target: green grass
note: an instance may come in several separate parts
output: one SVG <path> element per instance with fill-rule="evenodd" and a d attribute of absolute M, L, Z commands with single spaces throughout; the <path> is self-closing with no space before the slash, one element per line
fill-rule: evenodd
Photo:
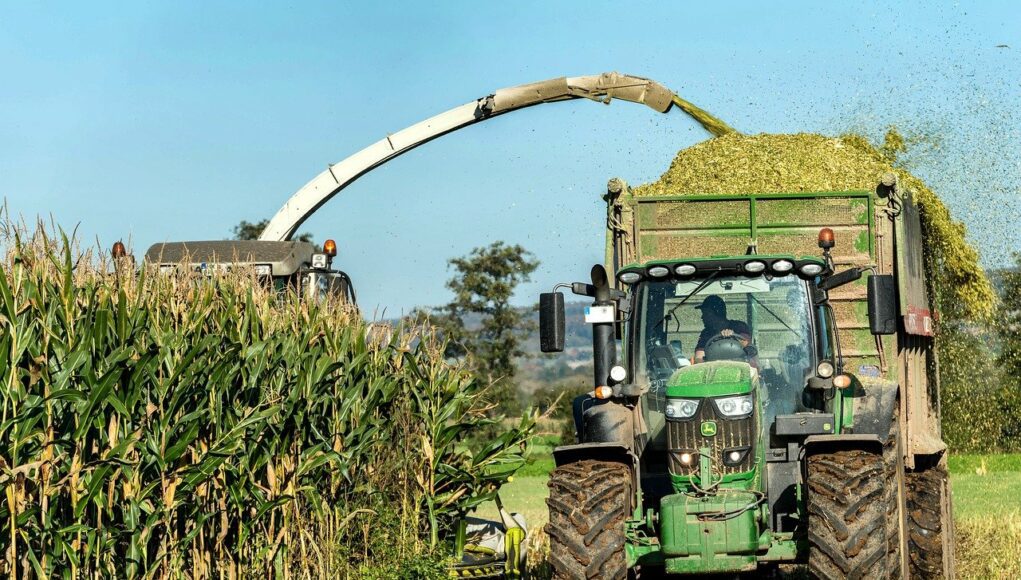
<path fill-rule="evenodd" d="M 984 455 L 955 455 L 950 457 L 948 462 L 950 471 L 955 475 L 968 474 L 973 474 L 984 465 L 987 472 L 1021 472 L 1021 454 L 988 454 Z"/>
<path fill-rule="evenodd" d="M 967 455 L 951 457 L 949 462 L 954 502 L 954 513 L 958 520 L 1021 511 L 1021 454 L 1003 454 L 1001 455 Z"/>
<path fill-rule="evenodd" d="M 1021 578 L 1021 493 L 1021 454 L 996 454 L 992 455 L 967 455 L 953 456 L 949 459 L 958 545 L 957 549 L 958 571 L 962 578 Z"/>

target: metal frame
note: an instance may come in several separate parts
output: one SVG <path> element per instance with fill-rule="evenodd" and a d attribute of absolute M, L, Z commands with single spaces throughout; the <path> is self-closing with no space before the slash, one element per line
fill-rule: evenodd
<path fill-rule="evenodd" d="M 749 201 L 749 226 L 714 226 L 714 230 L 732 230 L 740 232 L 749 232 L 751 240 L 757 239 L 759 225 L 757 221 L 757 202 L 761 200 L 779 200 L 829 198 L 853 198 L 866 200 L 869 232 L 873 232 L 875 227 L 874 218 L 873 196 L 870 192 L 862 190 L 851 190 L 853 191 L 825 192 L 772 193 L 720 195 L 674 195 L 637 197 L 633 198 L 636 206 L 646 203 L 653 203 L 667 201 Z M 874 235 L 869 235 L 869 256 L 875 258 L 875 248 Z M 776 227 L 776 224 L 762 224 L 763 227 Z M 636 234 L 642 230 L 636 223 Z"/>

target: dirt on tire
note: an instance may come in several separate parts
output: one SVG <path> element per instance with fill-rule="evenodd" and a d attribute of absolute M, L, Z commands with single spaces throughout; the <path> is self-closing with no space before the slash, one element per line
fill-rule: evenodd
<path fill-rule="evenodd" d="M 550 519 L 545 529 L 550 539 L 550 559 L 554 578 L 578 580 L 626 578 L 628 573 L 625 551 L 626 536 L 625 531 L 626 521 L 630 514 L 633 494 L 631 473 L 629 467 L 619 463 L 591 460 L 584 460 L 556 468 L 551 474 L 549 485 L 550 493 L 547 502 Z"/>

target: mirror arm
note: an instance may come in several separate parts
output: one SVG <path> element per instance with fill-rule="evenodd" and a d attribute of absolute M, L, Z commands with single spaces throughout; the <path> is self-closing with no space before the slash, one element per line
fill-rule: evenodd
<path fill-rule="evenodd" d="M 864 272 L 874 268 L 871 266 L 865 267 L 853 267 L 838 273 L 830 275 L 821 281 L 817 286 L 824 291 L 828 291 L 860 279 Z"/>

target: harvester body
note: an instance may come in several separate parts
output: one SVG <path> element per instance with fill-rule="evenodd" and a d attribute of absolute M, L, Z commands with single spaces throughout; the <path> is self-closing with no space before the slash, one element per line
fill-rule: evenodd
<path fill-rule="evenodd" d="M 551 476 L 550 531 L 554 567 L 560 576 L 608 577 L 645 566 L 676 574 L 750 571 L 767 563 L 805 561 L 816 577 L 953 577 L 953 535 L 939 418 L 939 391 L 918 209 L 892 182 L 870 191 L 754 195 L 638 197 L 621 180 L 611 180 L 608 194 L 607 261 L 611 287 L 597 297 L 602 266 L 594 268 L 593 285 L 573 285 L 617 311 L 611 323 L 620 353 L 595 339 L 594 391 L 574 401 L 578 443 L 554 450 L 557 468 Z M 592 494 L 610 497 L 598 484 L 619 472 L 632 478 L 623 519 L 605 505 L 597 520 L 576 524 L 594 509 L 584 491 L 572 486 L 571 478 L 585 477 Z M 557 308 L 541 309 L 541 327 L 549 336 Z M 612 529 L 578 533 L 605 520 Z M 591 538 L 592 554 L 576 553 Z M 547 295 L 541 304 L 557 304 Z"/>
<path fill-rule="evenodd" d="M 259 279 L 280 291 L 289 290 L 296 292 L 304 299 L 322 299 L 333 297 L 353 307 L 356 303 L 356 295 L 349 276 L 342 271 L 335 269 L 332 262 L 336 251 L 332 241 L 328 241 L 325 250 L 319 251 L 313 243 L 302 241 L 276 241 L 229 240 L 225 241 L 198 241 L 157 243 L 149 248 L 145 256 L 146 263 L 156 266 L 162 272 L 183 268 L 201 275 L 215 271 L 227 271 L 236 267 L 252 268 Z"/>

